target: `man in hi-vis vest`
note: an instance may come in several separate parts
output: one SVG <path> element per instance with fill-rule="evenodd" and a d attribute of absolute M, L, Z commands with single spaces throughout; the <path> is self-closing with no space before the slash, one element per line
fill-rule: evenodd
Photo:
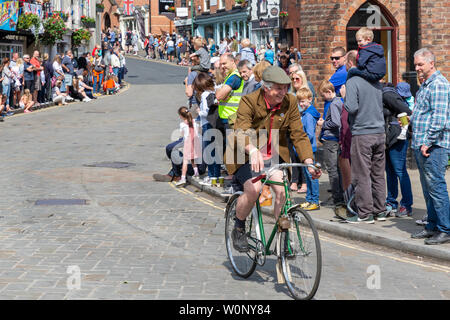
<path fill-rule="evenodd" d="M 234 58 L 231 54 L 227 53 L 221 56 L 219 61 L 221 70 L 225 76 L 224 85 L 216 91 L 216 97 L 219 101 L 219 106 L 218 110 L 219 116 L 224 124 L 226 130 L 229 128 L 229 118 L 236 113 L 243 94 L 244 81 L 240 76 Z"/>

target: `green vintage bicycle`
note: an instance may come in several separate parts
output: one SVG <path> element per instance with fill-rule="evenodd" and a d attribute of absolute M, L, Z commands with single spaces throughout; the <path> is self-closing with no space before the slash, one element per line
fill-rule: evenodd
<path fill-rule="evenodd" d="M 253 179 L 253 183 L 261 180 L 263 184 L 284 186 L 286 199 L 278 219 L 275 224 L 268 240 L 266 240 L 261 209 L 258 198 L 252 212 L 246 220 L 246 234 L 248 238 L 249 250 L 245 252 L 240 252 L 233 247 L 231 234 L 235 223 L 236 207 L 239 196 L 243 193 L 242 191 L 234 193 L 227 202 L 225 213 L 225 237 L 227 254 L 235 273 L 241 277 L 247 278 L 254 272 L 257 265 L 264 266 L 267 256 L 273 255 L 277 256 L 277 274 L 280 282 L 286 283 L 288 290 L 295 299 L 307 300 L 313 298 L 319 286 L 321 275 L 322 263 L 321 248 L 318 233 L 310 216 L 297 205 L 293 205 L 289 192 L 288 167 L 310 167 L 316 170 L 320 170 L 320 164 L 312 165 L 297 163 L 284 163 L 273 166 L 264 173 Z M 283 182 L 269 181 L 270 175 L 276 170 L 283 170 Z"/>

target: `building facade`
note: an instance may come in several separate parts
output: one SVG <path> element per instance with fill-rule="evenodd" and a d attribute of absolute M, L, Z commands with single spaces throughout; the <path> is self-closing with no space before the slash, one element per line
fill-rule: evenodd
<path fill-rule="evenodd" d="M 175 32 L 175 27 L 173 19 L 175 16 L 174 0 L 160 0 L 156 1 L 146 0 L 102 0 L 102 4 L 104 5 L 104 10 L 100 15 L 102 30 L 105 30 L 116 27 L 121 31 L 123 36 L 127 30 L 139 31 L 138 22 L 134 13 L 134 9 L 139 10 L 144 20 L 144 34 L 147 35 L 151 33 L 155 35 L 161 35 Z"/>
<path fill-rule="evenodd" d="M 433 50 L 437 58 L 437 67 L 448 78 L 450 74 L 449 54 L 450 50 L 450 6 L 444 2 L 439 2 L 428 0 L 412 0 L 408 1 L 388 0 L 360 0 L 342 1 L 300 0 L 300 29 L 298 42 L 302 57 L 302 65 L 309 79 L 317 87 L 321 80 L 332 75 L 334 71 L 329 58 L 331 54 L 332 48 L 340 46 L 348 50 L 357 49 L 355 34 L 358 29 L 363 26 L 371 28 L 374 32 L 375 37 L 374 41 L 383 45 L 387 62 L 387 73 L 384 80 L 395 83 L 407 79 L 414 70 L 413 55 L 416 50 L 422 47 L 428 47 Z M 417 84 L 413 74 L 409 81 L 413 86 Z"/>
<path fill-rule="evenodd" d="M 47 53 L 52 57 L 58 53 L 63 52 L 69 49 L 73 49 L 74 53 L 84 52 L 95 44 L 95 36 L 92 37 L 90 42 L 77 47 L 73 48 L 71 39 L 73 31 L 80 28 L 88 28 L 90 32 L 94 35 L 96 31 L 94 26 L 87 27 L 82 25 L 81 18 L 83 16 L 95 18 L 95 2 L 86 0 L 44 0 L 40 1 L 30 0 L 19 1 L 15 0 L 0 0 L 1 7 L 2 21 L 7 21 L 3 18 L 8 18 L 8 25 L 4 24 L 0 25 L 0 57 L 11 57 L 13 52 L 17 52 L 22 55 L 26 53 L 31 54 L 35 49 L 39 50 L 43 53 Z M 58 41 L 54 46 L 46 46 L 36 41 L 36 37 L 44 31 L 43 26 L 43 21 L 56 12 L 61 15 L 65 22 L 66 31 L 62 40 Z M 20 30 L 17 26 L 20 16 L 28 12 L 38 15 L 41 21 L 41 26 L 38 28 L 33 28 L 26 30 Z"/>
<path fill-rule="evenodd" d="M 260 1 L 251 1 L 251 18 L 250 23 L 251 35 L 250 39 L 255 46 L 259 49 L 269 43 L 274 48 L 276 43 L 279 41 L 280 31 L 280 6 L 278 1 L 269 2 L 268 0 L 264 0 Z"/>
<path fill-rule="evenodd" d="M 184 0 L 176 0 L 175 4 L 177 8 L 176 15 L 175 24 L 178 33 L 188 37 L 192 35 L 213 39 L 217 44 L 221 39 L 235 37 L 238 39 L 250 37 L 249 17 L 250 8 L 247 2 L 242 0 L 238 1 L 232 0 L 195 0 L 191 3 Z"/>

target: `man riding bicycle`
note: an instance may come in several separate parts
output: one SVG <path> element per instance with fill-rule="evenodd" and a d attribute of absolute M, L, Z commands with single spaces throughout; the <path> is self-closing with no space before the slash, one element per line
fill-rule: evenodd
<path fill-rule="evenodd" d="M 234 127 L 234 133 L 227 138 L 227 150 L 225 156 L 225 161 L 228 173 L 233 174 L 243 186 L 244 192 L 237 200 L 235 226 L 232 232 L 233 247 L 237 250 L 243 252 L 248 250 L 247 236 L 245 232 L 245 220 L 250 213 L 257 199 L 262 188 L 262 181 L 252 182 L 252 178 L 260 175 L 262 170 L 269 167 L 273 164 L 285 162 L 290 162 L 287 133 L 292 141 L 301 161 L 306 164 L 313 164 L 313 154 L 309 138 L 303 130 L 296 98 L 288 93 L 291 80 L 281 68 L 274 66 L 269 66 L 262 75 L 263 83 L 261 88 L 250 94 L 243 97 L 240 102 Z M 271 185 L 276 197 L 274 208 L 275 219 L 277 220 L 285 200 L 284 187 Z M 282 182 L 283 174 L 281 170 L 277 170 L 269 178 L 273 181 Z M 314 180 L 321 176 L 321 172 L 307 167 Z M 239 161 L 240 156 L 245 153 L 245 161 Z"/>

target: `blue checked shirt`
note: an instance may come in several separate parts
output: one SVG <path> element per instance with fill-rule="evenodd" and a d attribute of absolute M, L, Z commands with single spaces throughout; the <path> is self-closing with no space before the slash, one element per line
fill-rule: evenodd
<path fill-rule="evenodd" d="M 435 145 L 450 149 L 450 110 L 449 106 L 450 98 L 450 85 L 447 79 L 442 75 L 440 71 L 436 71 L 432 76 L 423 83 L 416 95 L 416 102 L 411 119 L 413 136 L 412 137 L 412 149 L 420 149 L 421 145 L 429 146 Z"/>

